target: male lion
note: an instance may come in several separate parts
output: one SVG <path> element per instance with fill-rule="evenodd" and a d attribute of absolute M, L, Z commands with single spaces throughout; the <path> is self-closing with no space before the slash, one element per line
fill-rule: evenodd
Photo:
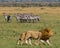
<path fill-rule="evenodd" d="M 22 37 L 18 39 L 22 41 L 21 45 L 22 45 L 24 40 L 28 45 L 28 42 L 31 46 L 32 45 L 31 40 L 31 39 L 35 39 L 39 41 L 39 40 L 44 43 L 46 42 L 47 44 L 51 46 L 50 41 L 49 43 L 49 39 L 53 34 L 53 33 L 50 29 L 47 28 L 43 29 L 39 31 L 31 31 L 23 32 L 21 36 Z M 19 42 L 18 41 L 18 43 L 19 43 Z"/>

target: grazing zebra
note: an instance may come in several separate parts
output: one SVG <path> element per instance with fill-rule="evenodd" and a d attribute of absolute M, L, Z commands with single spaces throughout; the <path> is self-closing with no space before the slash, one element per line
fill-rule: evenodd
<path fill-rule="evenodd" d="M 14 16 L 19 23 L 20 21 L 20 15 L 18 14 L 14 14 Z"/>
<path fill-rule="evenodd" d="M 28 20 L 27 21 L 27 16 L 25 16 L 19 20 L 22 20 L 22 22 L 27 22 Z"/>
<path fill-rule="evenodd" d="M 17 21 L 22 22 L 26 22 L 30 23 L 33 22 L 33 23 L 37 21 L 40 21 L 40 17 L 36 15 L 28 14 L 15 14 L 15 16 L 17 20 Z"/>
<path fill-rule="evenodd" d="M 33 16 L 29 16 L 28 19 L 28 21 L 31 22 L 29 23 L 34 22 L 34 17 Z"/>
<path fill-rule="evenodd" d="M 31 22 L 35 23 L 33 22 L 39 22 L 40 21 L 40 17 L 38 16 L 32 15 L 34 16 L 30 15 L 28 17 L 28 21 Z"/>
<path fill-rule="evenodd" d="M 27 22 L 27 16 L 24 14 L 19 14 L 15 15 L 15 16 L 17 20 L 17 21 L 22 22 Z"/>
<path fill-rule="evenodd" d="M 34 16 L 35 21 L 38 22 L 40 21 L 40 16 Z"/>
<path fill-rule="evenodd" d="M 4 14 L 4 15 L 6 22 L 10 22 L 11 16 L 7 14 Z"/>

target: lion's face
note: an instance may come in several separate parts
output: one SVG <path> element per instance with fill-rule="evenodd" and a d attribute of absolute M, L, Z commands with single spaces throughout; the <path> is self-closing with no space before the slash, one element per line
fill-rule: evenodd
<path fill-rule="evenodd" d="M 46 40 L 50 38 L 53 34 L 52 30 L 50 29 L 46 29 L 48 28 L 44 29 L 40 31 L 42 34 L 42 35 L 41 39 Z"/>
<path fill-rule="evenodd" d="M 53 31 L 50 29 L 46 28 L 42 30 L 41 29 L 41 33 L 44 35 L 47 35 L 52 36 L 53 35 Z"/>
<path fill-rule="evenodd" d="M 52 36 L 53 35 L 53 31 L 51 29 L 48 33 L 49 36 Z"/>

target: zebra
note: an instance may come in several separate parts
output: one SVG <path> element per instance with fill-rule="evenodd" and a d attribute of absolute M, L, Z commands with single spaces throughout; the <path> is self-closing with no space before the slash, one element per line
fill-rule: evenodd
<path fill-rule="evenodd" d="M 37 16 L 34 16 L 35 21 L 38 22 L 40 21 L 40 16 L 36 15 Z"/>
<path fill-rule="evenodd" d="M 22 23 L 22 22 L 26 22 L 30 23 L 33 22 L 33 23 L 37 21 L 40 21 L 40 16 L 36 15 L 28 14 L 15 14 L 15 16 L 17 20 L 18 21 Z"/>
<path fill-rule="evenodd" d="M 5 14 L 3 15 L 6 21 L 6 22 L 10 22 L 11 18 L 12 17 L 8 14 Z"/>

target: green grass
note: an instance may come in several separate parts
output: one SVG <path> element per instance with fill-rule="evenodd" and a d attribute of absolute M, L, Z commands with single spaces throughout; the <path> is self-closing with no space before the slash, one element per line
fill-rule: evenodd
<path fill-rule="evenodd" d="M 46 14 L 42 14 L 40 15 L 41 19 L 39 23 L 21 23 L 17 22 L 15 18 L 13 16 L 11 22 L 9 23 L 5 22 L 4 17 L 2 16 L 0 16 L 0 48 L 60 48 L 60 39 L 59 41 L 60 37 L 60 15 L 59 17 L 60 13 L 58 16 L 58 14 L 52 15 Z M 37 46 L 31 46 L 23 45 L 22 47 L 19 45 L 17 45 L 17 41 L 19 37 L 19 35 L 23 32 L 30 30 L 35 30 L 37 31 L 43 28 L 51 28 L 53 32 L 56 32 L 56 34 L 53 34 L 55 35 L 50 38 L 51 42 L 53 45 L 54 46 L 50 47 L 47 45 L 43 45 L 41 42 L 41 45 Z"/>

